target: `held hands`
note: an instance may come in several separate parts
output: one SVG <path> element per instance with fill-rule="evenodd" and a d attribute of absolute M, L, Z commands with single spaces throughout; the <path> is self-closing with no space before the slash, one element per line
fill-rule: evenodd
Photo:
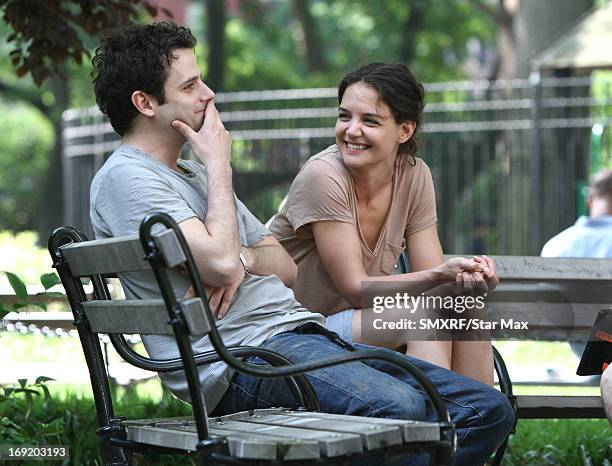
<path fill-rule="evenodd" d="M 451 259 L 440 266 L 438 270 L 443 280 L 449 281 L 454 280 L 459 289 L 469 294 L 484 294 L 496 288 L 499 283 L 499 279 L 496 274 L 495 263 L 492 258 L 484 255 L 482 256 L 474 256 L 473 260 L 459 257 Z"/>
<path fill-rule="evenodd" d="M 213 100 L 209 100 L 204 111 L 204 119 L 201 128 L 196 132 L 190 126 L 179 120 L 173 120 L 172 125 L 190 144 L 199 160 L 203 162 L 210 169 L 216 166 L 229 168 L 229 163 L 231 156 L 231 149 L 232 139 L 222 122 Z"/>

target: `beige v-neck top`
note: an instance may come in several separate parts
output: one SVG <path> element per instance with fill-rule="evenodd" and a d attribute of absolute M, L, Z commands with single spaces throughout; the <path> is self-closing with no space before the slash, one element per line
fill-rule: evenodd
<path fill-rule="evenodd" d="M 337 221 L 351 223 L 357 228 L 361 245 L 364 269 L 369 276 L 390 275 L 405 245 L 405 238 L 432 225 L 437 221 L 434 189 L 430 170 L 422 159 L 416 157 L 416 165 L 412 166 L 406 157 L 398 157 L 395 168 L 392 202 L 375 248 L 371 250 L 361 234 L 357 213 L 355 191 L 352 178 L 344 164 L 337 147 L 333 145 L 309 159 L 294 180 L 285 203 L 271 223 L 270 230 L 292 257 L 298 268 L 297 280 L 293 288 L 296 298 L 309 310 L 328 315 L 351 307 L 335 288 L 321 261 L 312 232 L 312 223 L 319 221 Z"/>

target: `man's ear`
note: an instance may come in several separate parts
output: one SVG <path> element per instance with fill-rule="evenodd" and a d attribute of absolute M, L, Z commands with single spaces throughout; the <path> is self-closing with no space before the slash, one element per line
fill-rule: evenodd
<path fill-rule="evenodd" d="M 416 123 L 413 121 L 408 121 L 401 124 L 401 132 L 398 140 L 400 144 L 402 144 L 406 142 L 411 138 L 414 133 L 416 129 Z"/>
<path fill-rule="evenodd" d="M 148 94 L 142 91 L 138 90 L 132 93 L 131 99 L 134 106 L 140 113 L 146 116 L 151 117 L 155 116 L 155 106 L 157 103 L 155 98 Z"/>
<path fill-rule="evenodd" d="M 590 193 L 586 198 L 586 204 L 588 212 L 590 213 L 592 209 L 593 197 Z"/>

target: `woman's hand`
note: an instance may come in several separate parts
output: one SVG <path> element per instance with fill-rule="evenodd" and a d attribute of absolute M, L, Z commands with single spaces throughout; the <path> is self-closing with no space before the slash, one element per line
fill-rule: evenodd
<path fill-rule="evenodd" d="M 450 259 L 434 269 L 436 275 L 435 279 L 442 281 L 455 281 L 458 275 L 464 272 L 481 272 L 483 269 L 483 265 L 475 260 L 468 259 L 461 257 L 455 257 Z"/>
<path fill-rule="evenodd" d="M 483 267 L 482 271 L 489 291 L 494 290 L 498 286 L 500 282 L 499 278 L 496 273 L 496 268 L 494 260 L 486 255 L 480 256 L 474 256 L 474 261 L 478 262 Z"/>

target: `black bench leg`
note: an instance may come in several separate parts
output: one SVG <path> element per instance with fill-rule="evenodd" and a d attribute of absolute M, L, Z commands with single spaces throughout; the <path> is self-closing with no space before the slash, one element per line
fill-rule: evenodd
<path fill-rule="evenodd" d="M 96 433 L 98 437 L 99 447 L 106 465 L 111 466 L 131 466 L 131 452 L 119 446 L 112 443 L 113 439 L 126 440 L 126 435 L 125 428 L 120 424 L 126 418 L 120 417 L 110 418 L 109 425 L 97 429 Z"/>
<path fill-rule="evenodd" d="M 500 387 L 500 391 L 506 395 L 509 400 L 515 415 L 515 425 L 510 433 L 503 443 L 499 446 L 491 463 L 490 466 L 498 466 L 500 465 L 506 450 L 510 435 L 516 432 L 515 431 L 517 416 L 516 396 L 513 396 L 512 383 L 503 358 L 496 348 L 493 345 L 494 366 L 497 374 Z"/>

